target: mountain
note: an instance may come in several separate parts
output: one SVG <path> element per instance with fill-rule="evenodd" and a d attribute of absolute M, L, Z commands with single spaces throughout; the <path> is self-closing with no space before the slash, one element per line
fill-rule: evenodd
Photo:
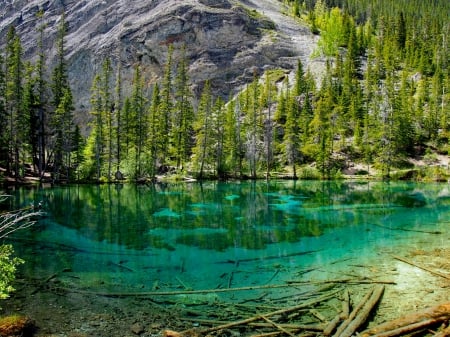
<path fill-rule="evenodd" d="M 189 61 L 189 73 L 194 93 L 198 94 L 205 80 L 210 79 L 215 94 L 225 97 L 253 79 L 254 74 L 261 74 L 265 69 L 282 68 L 291 71 L 294 67 L 299 56 L 306 65 L 315 44 L 315 39 L 308 28 L 300 25 L 292 18 L 282 14 L 281 2 L 274 0 L 246 0 L 242 1 L 220 0 L 102 0 L 6 0 L 0 10 L 0 45 L 4 47 L 9 26 L 14 25 L 22 41 L 25 60 L 37 54 L 38 27 L 44 25 L 44 45 L 49 70 L 55 64 L 56 52 L 55 40 L 59 24 L 64 12 L 68 29 L 65 42 L 66 54 L 70 84 L 74 95 L 78 114 L 85 115 L 89 109 L 90 87 L 94 76 L 105 58 L 110 57 L 114 69 L 121 63 L 125 88 L 130 87 L 134 65 L 140 64 L 144 70 L 148 86 L 160 79 L 167 59 L 168 45 L 172 44 L 175 50 L 174 59 L 182 46 L 186 45 L 186 55 Z M 37 14 L 43 10 L 42 18 Z"/>

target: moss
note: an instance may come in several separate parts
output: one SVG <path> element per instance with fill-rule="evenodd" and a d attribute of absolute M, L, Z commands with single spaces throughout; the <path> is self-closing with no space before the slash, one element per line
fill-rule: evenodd
<path fill-rule="evenodd" d="M 25 337 L 28 336 L 32 336 L 35 329 L 34 323 L 29 317 L 18 315 L 12 315 L 0 318 L 0 336 L 5 337 L 21 336 Z"/>

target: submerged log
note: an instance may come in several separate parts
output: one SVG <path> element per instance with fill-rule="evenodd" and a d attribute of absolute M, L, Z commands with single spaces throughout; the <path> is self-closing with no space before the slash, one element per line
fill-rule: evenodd
<path fill-rule="evenodd" d="M 372 288 L 364 297 L 360 302 L 356 308 L 352 311 L 347 319 L 341 324 L 336 332 L 332 337 L 350 337 L 366 320 L 372 310 L 378 302 L 384 290 L 384 286 L 377 286 L 379 287 Z"/>
<path fill-rule="evenodd" d="M 204 334 L 220 330 L 227 329 L 231 327 L 252 323 L 261 319 L 261 316 L 270 317 L 272 316 L 286 314 L 292 312 L 309 307 L 313 305 L 329 299 L 333 297 L 338 291 L 335 291 L 328 294 L 320 296 L 314 299 L 305 302 L 296 306 L 278 310 L 263 314 L 263 315 L 259 314 L 249 318 L 240 320 L 233 322 L 206 329 L 202 331 Z"/>
<path fill-rule="evenodd" d="M 433 337 L 449 337 L 450 335 L 450 326 L 446 326 L 448 327 L 439 332 L 434 335 Z"/>
<path fill-rule="evenodd" d="M 371 296 L 367 302 L 363 306 L 356 316 L 348 325 L 340 335 L 340 337 L 349 337 L 353 335 L 361 325 L 365 323 L 370 313 L 379 301 L 384 291 L 384 286 L 379 286 L 374 289 Z"/>
<path fill-rule="evenodd" d="M 411 265 L 415 267 L 429 272 L 437 276 L 439 276 L 448 280 L 450 280 L 450 275 L 444 274 L 436 271 L 432 269 L 428 268 L 424 266 L 419 265 L 410 260 L 398 256 L 392 255 L 393 258 L 403 262 Z"/>
<path fill-rule="evenodd" d="M 450 320 L 450 302 L 442 304 L 414 313 L 405 316 L 373 327 L 364 331 L 360 335 L 363 337 L 375 336 L 379 337 L 383 336 L 385 337 L 396 336 L 418 330 Z"/>

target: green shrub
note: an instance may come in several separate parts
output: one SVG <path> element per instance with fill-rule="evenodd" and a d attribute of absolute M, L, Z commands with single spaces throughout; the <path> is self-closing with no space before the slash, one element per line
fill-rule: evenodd
<path fill-rule="evenodd" d="M 14 289 L 11 285 L 15 278 L 16 267 L 24 262 L 22 259 L 12 256 L 14 251 L 11 245 L 0 245 L 0 299 L 5 299 L 9 297 L 9 295 Z"/>

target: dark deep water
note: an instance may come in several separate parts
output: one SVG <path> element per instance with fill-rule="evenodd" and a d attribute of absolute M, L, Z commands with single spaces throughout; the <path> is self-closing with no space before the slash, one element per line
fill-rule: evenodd
<path fill-rule="evenodd" d="M 11 192 L 10 207 L 23 207 L 42 202 L 47 215 L 32 228 L 15 233 L 10 239 L 18 255 L 27 262 L 20 268 L 20 279 L 45 279 L 55 274 L 60 288 L 97 292 L 132 293 L 192 289 L 211 289 L 276 284 L 291 280 L 327 280 L 355 274 L 355 267 L 379 268 L 388 259 L 389 254 L 404 255 L 411 251 L 420 251 L 449 249 L 450 205 L 450 184 L 431 184 L 339 181 L 333 182 L 307 181 L 276 181 L 268 183 L 262 181 L 233 183 L 212 182 L 181 184 L 162 184 L 147 186 L 123 185 L 85 185 L 48 188 L 20 188 Z M 199 299 L 216 300 L 218 294 L 178 297 L 176 301 L 191 303 Z M 219 295 L 221 299 L 238 300 L 250 295 L 245 292 Z M 377 276 L 402 281 L 402 274 Z M 284 292 L 270 294 L 267 300 L 278 298 Z"/>

